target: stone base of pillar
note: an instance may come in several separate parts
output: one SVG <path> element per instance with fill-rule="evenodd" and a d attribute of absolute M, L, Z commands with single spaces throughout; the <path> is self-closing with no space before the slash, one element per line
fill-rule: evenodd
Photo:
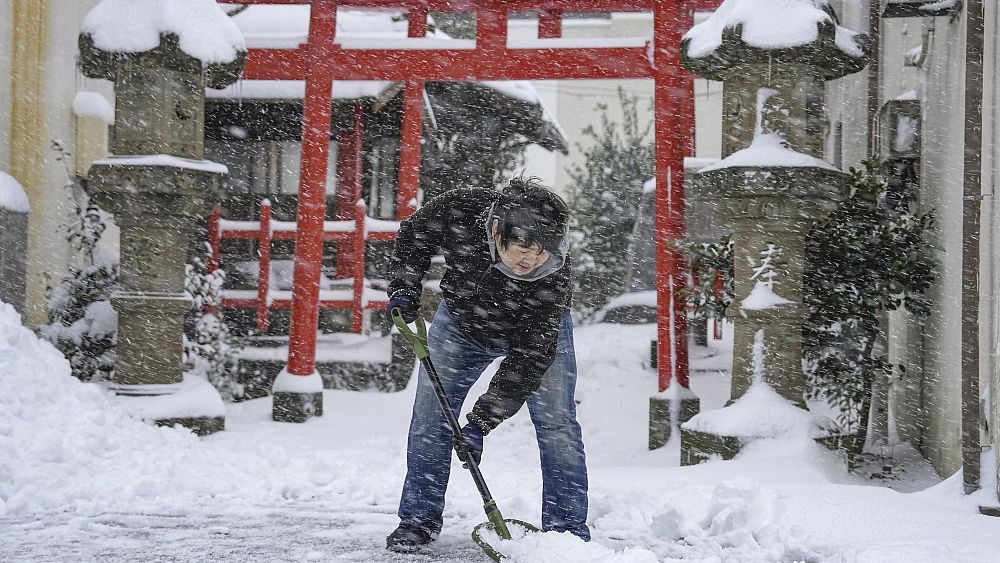
<path fill-rule="evenodd" d="M 154 421 L 157 426 L 171 427 L 177 425 L 179 425 L 190 430 L 198 436 L 204 436 L 225 430 L 225 416 L 217 417 L 187 417 L 163 419 Z"/>
<path fill-rule="evenodd" d="M 841 453 L 843 457 L 848 470 L 853 471 L 858 465 L 859 460 L 852 452 L 857 450 L 858 435 L 835 432 L 831 432 L 827 435 L 816 439 L 816 442 L 831 451 Z"/>
<path fill-rule="evenodd" d="M 302 423 L 314 416 L 323 416 L 323 393 L 309 393 L 275 392 L 273 397 L 272 420 L 280 422 L 287 422 Z"/>
<path fill-rule="evenodd" d="M 700 409 L 700 400 L 688 389 L 683 388 L 678 385 L 673 385 L 665 392 L 650 397 L 649 408 L 649 431 L 648 448 L 652 450 L 662 447 L 668 443 L 674 432 L 674 428 L 683 424 L 696 415 Z"/>
<path fill-rule="evenodd" d="M 279 373 L 274 382 L 272 388 L 273 403 L 272 408 L 272 419 L 279 422 L 289 422 L 302 423 L 315 416 L 323 416 L 323 381 L 317 370 L 306 376 L 294 375 L 289 373 L 286 368 Z"/>
<path fill-rule="evenodd" d="M 150 385 L 147 393 L 142 393 L 144 385 L 132 385 L 119 388 L 111 387 L 118 392 L 117 401 L 122 408 L 137 417 L 159 426 L 169 426 L 180 425 L 201 436 L 224 430 L 225 426 L 225 405 L 217 390 L 206 380 L 195 375 L 185 374 L 182 383 L 175 388 L 171 386 Z"/>
<path fill-rule="evenodd" d="M 1000 517 L 1000 506 L 986 506 L 980 505 L 979 510 L 980 514 L 993 517 Z"/>
<path fill-rule="evenodd" d="M 657 396 L 652 396 L 649 401 L 648 447 L 648 449 L 653 450 L 662 447 L 668 443 L 672 433 L 670 411 L 670 404 L 668 400 Z"/>
<path fill-rule="evenodd" d="M 682 466 L 693 465 L 713 460 L 729 460 L 734 458 L 743 445 L 738 437 L 722 436 L 691 430 L 681 429 L 681 437 L 680 462 Z"/>
<path fill-rule="evenodd" d="M 113 380 L 114 384 L 123 388 L 178 385 L 184 378 L 182 334 L 184 314 L 191 309 L 191 296 L 185 293 L 145 292 L 139 291 L 116 291 L 111 298 L 111 303 L 118 316 L 117 360 Z"/>
<path fill-rule="evenodd" d="M 692 465 L 714 460 L 732 460 L 747 444 L 763 438 L 744 436 L 726 436 L 692 430 L 681 429 L 681 466 Z M 851 437 L 838 434 L 822 435 L 826 431 L 821 425 L 818 429 L 818 437 L 813 438 L 816 443 L 834 451 L 846 451 L 844 440 Z M 853 468 L 849 459 L 845 459 L 845 469 Z"/>

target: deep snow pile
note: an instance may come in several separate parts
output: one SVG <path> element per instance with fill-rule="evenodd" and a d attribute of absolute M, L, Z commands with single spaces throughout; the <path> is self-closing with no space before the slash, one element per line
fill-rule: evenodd
<path fill-rule="evenodd" d="M 95 384 L 84 384 L 71 376 L 68 361 L 52 346 L 21 326 L 18 315 L 9 304 L 0 303 L 0 389 L 0 485 L 0 514 L 47 510 L 73 510 L 85 514 L 104 510 L 183 506 L 204 495 L 237 498 L 250 502 L 298 495 L 297 489 L 315 489 L 316 482 L 310 479 L 312 459 L 288 460 L 280 448 L 261 446 L 259 450 L 229 451 L 200 440 L 185 429 L 153 427 L 130 415 L 112 402 L 111 396 Z M 306 464 L 294 471 L 286 471 L 290 465 Z"/>

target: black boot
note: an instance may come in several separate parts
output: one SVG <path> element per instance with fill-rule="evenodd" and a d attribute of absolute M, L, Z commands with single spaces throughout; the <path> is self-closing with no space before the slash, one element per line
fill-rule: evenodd
<path fill-rule="evenodd" d="M 430 533 L 423 529 L 418 527 L 402 524 L 388 536 L 386 540 L 386 548 L 392 551 L 404 553 L 410 553 L 418 550 L 420 546 L 428 544 L 434 539 Z"/>

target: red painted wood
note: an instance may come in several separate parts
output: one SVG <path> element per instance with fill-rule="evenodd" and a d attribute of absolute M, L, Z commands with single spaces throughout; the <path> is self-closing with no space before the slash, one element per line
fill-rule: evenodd
<path fill-rule="evenodd" d="M 354 208 L 356 201 L 361 197 L 362 181 L 363 117 L 363 105 L 359 102 L 355 103 L 351 127 L 339 136 L 342 143 L 339 149 L 338 160 L 338 180 L 336 220 L 354 221 L 355 217 Z M 354 268 L 354 243 L 352 237 L 341 237 L 337 247 L 336 262 L 336 270 L 338 279 L 352 277 Z"/>
<path fill-rule="evenodd" d="M 408 12 L 408 37 L 412 37 L 416 38 L 421 37 L 425 37 L 427 32 L 427 26 L 428 10 L 425 8 L 411 8 Z"/>
<path fill-rule="evenodd" d="M 318 0 L 312 4 L 310 15 L 308 59 L 313 70 L 306 79 L 303 124 L 303 140 L 297 208 L 297 230 L 293 282 L 293 294 L 287 371 L 293 375 L 310 376 L 315 370 L 315 354 L 318 323 L 318 304 L 323 242 L 323 227 L 325 216 L 325 198 L 331 116 L 332 80 L 327 66 L 321 63 L 327 59 L 335 35 L 336 7 L 332 0 Z"/>
<path fill-rule="evenodd" d="M 424 80 L 529 80 L 593 78 L 654 78 L 656 86 L 657 212 L 657 271 L 659 315 L 658 339 L 673 345 L 659 347 L 660 390 L 667 389 L 672 373 L 683 387 L 687 386 L 686 314 L 679 293 L 685 282 L 684 259 L 667 244 L 684 236 L 683 197 L 683 156 L 691 147 L 691 95 L 678 59 L 681 34 L 691 26 L 692 11 L 716 9 L 722 0 L 504 0 L 500 6 L 496 0 L 339 0 L 338 6 L 419 10 L 477 12 L 480 37 L 474 50 L 343 50 L 333 44 L 334 0 L 314 0 L 311 12 L 310 36 L 308 48 L 275 50 L 250 49 L 244 79 L 307 79 L 303 158 L 295 280 L 297 298 L 318 295 L 318 277 L 323 238 L 342 238 L 344 233 L 323 233 L 314 216 L 305 221 L 308 212 L 317 212 L 302 201 L 315 196 L 317 170 L 326 163 L 317 131 L 329 120 L 330 80 L 407 80 L 397 216 L 403 218 L 413 212 L 419 166 L 420 104 L 415 92 L 422 91 Z M 564 10 L 587 11 L 654 11 L 655 65 L 650 64 L 646 48 L 560 49 L 506 49 L 506 15 L 511 11 L 553 12 Z M 298 336 L 309 340 L 290 354 L 289 370 L 314 366 L 316 310 L 312 307 L 312 334 L 306 334 L 308 306 L 293 305 L 293 343 Z M 243 0 L 248 4 L 306 4 L 310 0 Z M 409 36 L 422 37 L 418 17 L 410 19 Z M 539 31 L 541 37 L 553 37 L 554 26 L 549 19 Z M 316 287 L 300 288 L 299 279 L 313 283 L 307 274 L 315 270 Z M 307 267 L 301 263 L 315 254 L 315 265 Z"/>
<path fill-rule="evenodd" d="M 401 133 L 396 212 L 396 218 L 400 220 L 407 218 L 416 210 L 419 181 L 421 150 L 422 115 L 424 106 L 424 82 L 420 80 L 411 80 L 406 82 L 404 90 L 404 112 Z"/>
<path fill-rule="evenodd" d="M 696 156 L 695 92 L 694 87 L 696 76 L 685 73 L 684 77 L 685 91 L 683 98 L 683 109 L 682 116 L 684 120 L 683 127 L 685 144 L 683 148 L 685 156 Z"/>
<path fill-rule="evenodd" d="M 271 232 L 271 202 L 266 199 L 261 202 L 260 209 L 260 228 L 258 234 L 258 258 L 259 262 L 258 277 L 258 287 L 256 324 L 258 333 L 263 334 L 267 332 L 269 325 L 268 305 L 267 300 L 270 282 Z"/>
<path fill-rule="evenodd" d="M 227 230 L 223 229 L 221 233 L 221 238 L 225 240 L 235 239 L 252 240 L 256 240 L 259 235 L 259 226 L 251 230 Z M 345 239 L 350 239 L 353 235 L 353 227 L 348 230 L 325 230 L 323 234 L 324 241 L 337 241 Z M 396 236 L 396 231 L 382 231 L 369 229 L 367 239 L 373 241 L 387 241 L 394 240 Z M 276 231 L 272 229 L 272 240 L 296 240 L 296 231 Z"/>
<path fill-rule="evenodd" d="M 580 11 L 650 11 L 656 0 L 503 0 L 502 5 L 503 9 L 511 11 L 529 11 L 541 9 L 556 9 Z M 468 12 L 492 8 L 498 4 L 497 0 L 338 0 L 338 6 L 345 7 L 387 8 L 405 9 L 419 7 L 432 11 Z M 241 4 L 310 4 L 311 0 L 231 0 L 226 3 Z"/>
<path fill-rule="evenodd" d="M 221 305 L 228 308 L 255 308 L 257 305 L 257 299 L 233 298 L 222 298 Z M 353 299 L 347 299 L 345 300 L 319 300 L 319 307 L 322 309 L 351 309 L 353 306 Z M 271 309 L 288 309 L 292 307 L 292 299 L 276 298 L 271 300 L 269 307 Z M 370 300 L 365 308 L 368 310 L 385 310 L 388 300 Z"/>
<path fill-rule="evenodd" d="M 683 8 L 693 11 L 713 11 L 717 9 L 722 2 L 722 0 L 682 0 Z"/>
<path fill-rule="evenodd" d="M 538 38 L 557 38 L 561 37 L 562 27 L 562 10 L 545 10 L 538 13 Z"/>
<path fill-rule="evenodd" d="M 221 240 L 220 224 L 221 220 L 221 206 L 216 205 L 209 217 L 207 227 L 208 232 L 209 256 L 208 262 L 206 266 L 208 273 L 212 273 L 218 270 L 220 266 Z M 218 315 L 218 306 L 211 305 L 204 308 L 208 314 Z"/>
<path fill-rule="evenodd" d="M 354 247 L 353 284 L 352 317 L 352 333 L 362 333 L 363 315 L 363 297 L 365 277 L 365 220 L 367 213 L 365 201 L 359 197 L 354 207 L 355 215 Z"/>
<path fill-rule="evenodd" d="M 450 49 L 364 50 L 354 49 L 333 48 L 327 60 L 307 65 L 300 50 L 262 49 L 249 49 L 243 79 L 303 80 L 307 72 L 314 73 L 321 67 L 337 80 L 402 80 L 451 81 L 482 80 L 516 80 L 650 78 L 653 70 L 644 47 L 508 49 L 504 48 Z"/>
<path fill-rule="evenodd" d="M 506 48 L 508 35 L 506 9 L 496 8 L 476 12 L 477 51 L 492 53 Z"/>
<path fill-rule="evenodd" d="M 659 355 L 658 359 L 659 391 L 666 391 L 673 377 L 685 389 L 688 385 L 688 374 L 686 309 L 682 297 L 685 276 L 683 258 L 674 248 L 674 243 L 684 237 L 684 218 L 683 159 L 686 142 L 685 117 L 685 75 L 680 63 L 680 40 L 682 31 L 690 27 L 690 12 L 673 2 L 660 2 L 654 10 L 654 62 L 657 70 L 654 75 L 656 174 L 657 283 Z"/>
<path fill-rule="evenodd" d="M 724 283 L 721 271 L 715 271 L 714 290 L 717 296 L 721 297 L 724 291 Z M 716 341 L 722 340 L 723 335 L 722 333 L 723 325 L 721 320 L 713 320 L 714 324 L 713 339 Z"/>
<path fill-rule="evenodd" d="M 221 206 L 217 205 L 213 209 L 208 219 L 207 232 L 210 251 L 210 255 L 207 267 L 208 272 L 211 273 L 219 269 L 220 264 L 221 238 L 222 238 L 220 230 Z"/>

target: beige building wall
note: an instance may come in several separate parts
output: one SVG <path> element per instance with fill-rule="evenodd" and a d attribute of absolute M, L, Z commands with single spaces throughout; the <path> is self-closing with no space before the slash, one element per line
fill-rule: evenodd
<path fill-rule="evenodd" d="M 56 158 L 51 146 L 53 141 L 59 140 L 67 150 L 74 154 L 76 133 L 72 105 L 74 95 L 86 85 L 76 69 L 77 39 L 84 16 L 98 0 L 34 0 L 30 2 L 0 0 L 0 7 L 10 10 L 11 18 L 4 18 L 4 23 L 11 22 L 9 58 L 5 72 L 0 74 L 9 89 L 10 108 L 4 129 L 6 141 L 4 157 L 10 171 L 27 190 L 32 210 L 29 227 L 26 323 L 35 324 L 45 321 L 46 284 L 57 282 L 66 268 L 68 249 L 62 231 L 68 209 L 65 186 L 68 180 L 67 170 Z M 70 161 L 70 174 L 76 165 Z M 108 93 L 109 87 L 97 86 Z"/>
<path fill-rule="evenodd" d="M 11 71 L 13 36 L 13 0 L 0 0 L 0 170 L 9 171 L 9 136 L 11 120 Z"/>
<path fill-rule="evenodd" d="M 881 54 L 880 104 L 912 90 L 923 104 L 920 207 L 935 212 L 936 225 L 930 237 L 938 261 L 937 280 L 930 292 L 933 311 L 922 327 L 904 312 L 890 315 L 890 355 L 893 361 L 907 364 L 907 372 L 893 377 L 891 410 L 899 437 L 919 447 L 943 477 L 961 469 L 961 284 L 963 203 L 964 81 L 966 18 L 965 12 L 954 22 L 949 17 L 884 19 Z M 994 225 L 1000 224 L 1000 212 L 994 204 L 993 193 L 998 179 L 1000 96 L 998 81 L 998 7 L 987 1 L 983 147 L 983 201 L 980 233 L 980 382 L 985 396 L 992 396 L 992 405 L 1000 404 L 1000 390 L 989 381 L 1000 382 L 997 360 L 1000 342 L 997 327 L 1000 310 L 995 294 L 1000 268 L 993 256 L 1000 240 Z M 844 169 L 858 164 L 866 155 L 866 72 L 836 83 L 828 93 L 834 126 L 840 121 L 842 145 L 839 155 Z M 867 1 L 853 6 L 843 5 L 842 24 L 858 31 L 867 29 Z M 923 46 L 925 57 L 918 68 L 905 63 L 905 53 Z M 982 416 L 996 428 L 1000 420 L 994 407 Z"/>
<path fill-rule="evenodd" d="M 984 417 L 990 430 L 986 443 L 992 445 L 994 451 L 1000 450 L 1000 369 L 1000 299 L 997 292 L 1000 287 L 1000 260 L 996 259 L 1000 247 L 1000 206 L 997 201 L 997 185 L 1000 179 L 1000 123 L 1000 75 L 997 71 L 1000 67 L 1000 9 L 994 1 L 985 5 L 984 110 L 984 140 L 983 161 L 984 215 L 989 218 L 988 229 L 983 229 L 983 242 L 989 241 L 989 251 L 983 265 L 985 273 L 981 278 L 990 280 L 989 292 L 985 294 L 981 306 L 988 319 L 988 331 L 984 330 L 980 340 L 984 343 L 981 349 L 982 369 L 987 384 L 982 393 L 990 406 Z M 981 473 L 985 481 L 991 471 L 1000 476 L 1000 460 L 993 468 L 983 467 Z"/>
<path fill-rule="evenodd" d="M 923 452 L 941 475 L 948 475 L 961 468 L 961 306 L 963 151 L 964 111 L 965 16 L 952 23 L 948 18 L 926 18 L 918 24 L 930 31 L 927 55 L 920 72 L 923 109 L 921 172 L 921 205 L 935 211 L 936 227 L 930 237 L 939 261 L 938 278 L 930 293 L 933 306 L 924 337 L 920 440 Z M 984 244 L 983 264 L 989 264 L 989 245 Z M 908 24 L 914 27 L 918 22 L 912 20 Z"/>

